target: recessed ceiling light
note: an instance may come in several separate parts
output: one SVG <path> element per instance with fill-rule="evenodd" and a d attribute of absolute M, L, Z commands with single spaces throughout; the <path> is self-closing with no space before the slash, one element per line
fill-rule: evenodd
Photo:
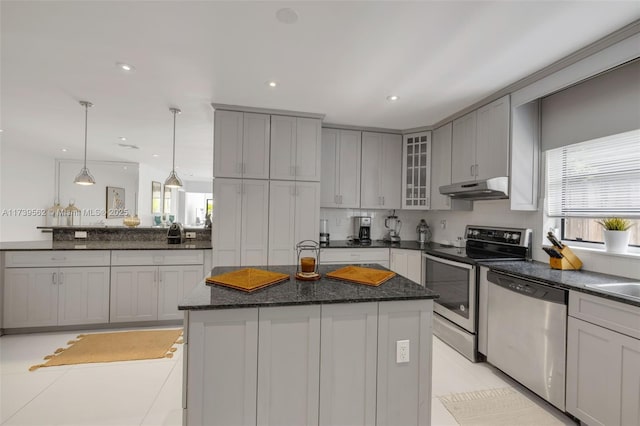
<path fill-rule="evenodd" d="M 155 158 L 159 157 L 159 154 L 154 154 L 156 153 L 152 154 L 152 157 L 156 157 Z"/>
<path fill-rule="evenodd" d="M 270 87 L 274 88 L 278 85 L 276 81 L 266 81 L 268 82 L 264 83 Z"/>
<path fill-rule="evenodd" d="M 3 129 L 0 129 L 0 133 L 4 132 L 3 131 Z"/>
<path fill-rule="evenodd" d="M 391 102 L 394 102 L 398 100 L 400 98 L 396 95 L 390 95 L 389 97 L 388 95 L 386 99 Z"/>
<path fill-rule="evenodd" d="M 61 150 L 62 152 L 66 152 L 69 150 L 66 148 L 62 148 Z"/>
<path fill-rule="evenodd" d="M 118 140 L 125 141 L 127 140 L 127 138 L 122 136 L 118 138 L 120 139 Z"/>
<path fill-rule="evenodd" d="M 131 72 L 135 70 L 135 67 L 129 64 L 120 62 L 118 62 L 117 61 L 116 66 L 122 70 L 127 72 Z"/>
<path fill-rule="evenodd" d="M 281 8 L 276 13 L 276 17 L 279 22 L 287 24 L 293 24 L 297 22 L 298 18 L 298 14 L 294 9 L 290 8 Z"/>

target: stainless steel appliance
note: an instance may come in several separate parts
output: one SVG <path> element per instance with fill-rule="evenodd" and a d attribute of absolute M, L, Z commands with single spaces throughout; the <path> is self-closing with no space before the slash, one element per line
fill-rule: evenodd
<path fill-rule="evenodd" d="M 508 194 L 509 182 L 508 177 L 493 177 L 495 178 L 457 183 L 439 187 L 439 192 L 444 195 L 447 195 L 453 199 L 473 200 L 492 199 L 504 199 L 508 198 Z"/>
<path fill-rule="evenodd" d="M 431 233 L 430 229 L 428 225 L 424 219 L 422 219 L 419 223 L 416 228 L 417 236 L 417 242 L 418 242 L 422 244 L 430 241 L 431 237 Z"/>
<path fill-rule="evenodd" d="M 468 225 L 465 230 L 466 242 L 465 247 L 452 247 L 430 248 L 423 253 L 424 263 L 424 285 L 440 294 L 434 305 L 434 334 L 473 362 L 478 360 L 477 342 L 478 318 L 477 312 L 478 302 L 478 262 L 485 262 L 495 260 L 525 260 L 530 254 L 531 230 L 519 228 L 506 228 L 475 226 Z"/>
<path fill-rule="evenodd" d="M 171 224 L 167 232 L 167 243 L 172 244 L 179 244 L 184 242 L 185 238 L 184 228 L 181 223 L 177 222 Z"/>
<path fill-rule="evenodd" d="M 385 218 L 385 227 L 387 230 L 387 232 L 383 239 L 384 241 L 393 243 L 396 242 L 400 242 L 400 231 L 402 226 L 402 222 L 400 220 L 395 214 L 395 210 L 393 210 L 391 215 Z"/>
<path fill-rule="evenodd" d="M 371 217 L 365 216 L 353 216 L 354 234 L 354 240 L 362 245 L 371 244 Z"/>
<path fill-rule="evenodd" d="M 326 219 L 322 219 L 321 218 L 320 223 L 319 243 L 324 245 L 329 244 L 330 240 L 330 234 L 328 228 L 328 220 Z"/>
<path fill-rule="evenodd" d="M 506 373 L 550 403 L 564 411 L 565 406 L 566 333 L 568 292 L 563 289 L 551 287 L 543 283 L 506 274 L 489 271 L 487 275 L 488 284 L 488 305 L 487 320 L 489 332 L 487 338 L 487 361 Z"/>

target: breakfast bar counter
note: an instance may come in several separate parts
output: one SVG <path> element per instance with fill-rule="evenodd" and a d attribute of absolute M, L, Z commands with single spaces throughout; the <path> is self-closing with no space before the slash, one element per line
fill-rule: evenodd
<path fill-rule="evenodd" d="M 431 415 L 431 369 L 433 300 L 438 295 L 398 275 L 377 286 L 345 282 L 328 278 L 324 275 L 346 265 L 321 265 L 318 270 L 322 277 L 319 281 L 299 281 L 295 279 L 296 266 L 254 267 L 289 274 L 289 280 L 248 293 L 214 284 L 209 286 L 204 279 L 178 307 L 185 312 L 183 414 L 184 425 L 326 424 L 429 425 Z M 216 275 L 241 269 L 241 267 L 215 267 L 210 275 Z M 357 265 L 371 268 L 387 270 L 379 265 Z"/>

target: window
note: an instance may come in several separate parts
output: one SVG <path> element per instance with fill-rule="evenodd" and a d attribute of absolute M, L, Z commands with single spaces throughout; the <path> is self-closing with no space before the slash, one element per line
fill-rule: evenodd
<path fill-rule="evenodd" d="M 548 216 L 563 218 L 563 239 L 599 242 L 604 241 L 601 230 L 595 221 L 603 217 L 616 216 L 625 217 L 633 220 L 636 225 L 632 228 L 631 245 L 640 245 L 640 135 L 640 129 L 580 143 L 565 146 L 547 151 L 547 190 Z"/>

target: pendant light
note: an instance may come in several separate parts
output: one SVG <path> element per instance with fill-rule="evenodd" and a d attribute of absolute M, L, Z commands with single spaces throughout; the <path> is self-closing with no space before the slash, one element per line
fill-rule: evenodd
<path fill-rule="evenodd" d="M 165 181 L 165 186 L 171 188 L 178 188 L 183 186 L 181 179 L 177 175 L 175 171 L 175 140 L 176 118 L 177 114 L 181 113 L 181 110 L 177 108 L 170 108 L 170 110 L 173 114 L 173 161 L 172 170 L 169 176 Z"/>
<path fill-rule="evenodd" d="M 95 180 L 87 168 L 86 162 L 87 154 L 87 126 L 88 108 L 93 106 L 92 102 L 84 101 L 79 101 L 80 104 L 85 107 L 85 124 L 84 147 L 84 160 L 83 167 L 78 175 L 74 178 L 74 183 L 81 185 L 91 185 L 95 184 Z"/>

